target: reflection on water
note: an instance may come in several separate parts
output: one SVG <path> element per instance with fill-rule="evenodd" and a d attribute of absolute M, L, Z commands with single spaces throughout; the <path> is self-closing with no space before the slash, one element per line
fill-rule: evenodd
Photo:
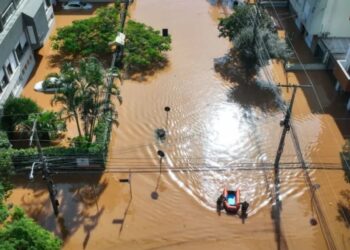
<path fill-rule="evenodd" d="M 171 176 L 178 184 L 205 207 L 215 210 L 216 200 L 225 186 L 232 188 L 240 188 L 243 199 L 251 203 L 253 213 L 270 202 L 273 182 L 273 173 L 271 168 L 277 148 L 281 130 L 279 123 L 283 116 L 281 109 L 284 104 L 280 102 L 278 90 L 259 84 L 247 87 L 244 78 L 224 79 L 222 72 L 217 73 L 214 68 L 214 59 L 222 57 L 228 52 L 231 46 L 227 40 L 218 37 L 217 24 L 209 18 L 207 1 L 166 1 L 162 4 L 155 0 L 137 2 L 138 6 L 133 13 L 135 19 L 157 27 L 168 27 L 173 39 L 172 51 L 168 53 L 170 65 L 167 69 L 148 79 L 147 84 L 129 80 L 121 87 L 125 102 L 120 108 L 120 127 L 114 130 L 110 148 L 109 168 L 158 168 L 157 150 L 162 149 L 165 153 L 164 168 L 172 169 Z M 297 196 L 304 191 L 301 176 L 287 170 L 281 172 L 281 181 L 288 180 L 289 185 L 281 188 L 281 198 L 292 194 Z M 154 131 L 159 128 L 165 128 L 166 120 L 165 106 L 171 106 L 165 142 L 155 139 Z M 292 163 L 297 161 L 291 141 L 287 140 L 282 162 Z M 209 1 L 212 5 L 231 6 L 233 1 Z M 316 129 L 308 135 L 314 139 L 320 132 Z M 154 12 L 154 6 L 157 6 L 157 15 L 149 14 Z M 192 18 L 194 9 L 197 18 Z M 177 13 L 182 13 L 180 20 Z"/>

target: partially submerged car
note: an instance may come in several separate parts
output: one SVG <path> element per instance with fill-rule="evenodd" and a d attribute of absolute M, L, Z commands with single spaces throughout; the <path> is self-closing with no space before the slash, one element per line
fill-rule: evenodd
<path fill-rule="evenodd" d="M 68 2 L 63 4 L 62 7 L 65 10 L 88 10 L 93 8 L 92 4 L 88 3 L 84 3 L 74 0 L 76 1 L 68 1 Z"/>
<path fill-rule="evenodd" d="M 44 80 L 37 82 L 34 86 L 34 90 L 40 92 L 54 93 L 58 91 L 62 86 L 61 80 L 56 77 L 49 77 L 45 80 Z"/>

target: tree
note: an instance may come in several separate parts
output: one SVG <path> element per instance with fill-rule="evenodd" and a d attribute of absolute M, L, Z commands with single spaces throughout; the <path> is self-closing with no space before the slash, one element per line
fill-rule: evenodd
<path fill-rule="evenodd" d="M 12 147 L 12 146 L 8 138 L 8 136 L 6 132 L 4 131 L 0 131 L 0 150 L 3 149 L 8 149 Z"/>
<path fill-rule="evenodd" d="M 3 187 L 0 182 L 0 249 L 13 250 L 23 249 L 34 250 L 38 249 L 45 250 L 59 250 L 62 244 L 61 240 L 56 237 L 51 233 L 42 228 L 31 219 L 26 216 L 22 209 L 17 207 L 9 208 L 5 203 L 5 192 Z"/>
<path fill-rule="evenodd" d="M 59 75 L 63 86 L 62 90 L 56 93 L 51 103 L 60 103 L 63 105 L 61 112 L 67 120 L 74 117 L 81 138 L 83 134 L 80 128 L 80 119 L 83 125 L 84 136 L 91 142 L 93 138 L 93 133 L 96 126 L 99 115 L 103 112 L 106 112 L 105 108 L 106 100 L 104 99 L 107 87 L 106 80 L 106 74 L 101 63 L 95 57 L 90 57 L 80 62 L 79 67 L 75 67 L 65 64 Z M 110 86 L 110 95 L 116 96 L 121 103 L 120 91 L 114 83 Z M 108 104 L 108 109 L 112 110 L 115 114 L 114 106 L 112 102 Z"/>
<path fill-rule="evenodd" d="M 124 62 L 126 69 L 132 71 L 139 71 L 148 70 L 165 62 L 166 58 L 164 52 L 170 50 L 170 46 L 171 40 L 170 36 L 166 37 L 161 36 L 159 31 L 154 30 L 153 28 L 137 22 L 130 20 L 127 24 L 125 29 L 126 37 L 125 53 Z"/>
<path fill-rule="evenodd" d="M 10 137 L 11 139 L 11 135 L 15 132 L 17 126 L 27 120 L 30 114 L 37 113 L 41 112 L 41 108 L 32 100 L 31 99 L 22 97 L 18 98 L 11 97 L 5 102 L 4 106 L 3 115 L 1 119 L 1 126 L 6 132 L 7 130 Z"/>
<path fill-rule="evenodd" d="M 77 80 L 78 78 L 78 74 L 74 68 L 71 63 L 66 63 L 62 65 L 61 71 L 58 75 L 63 87 L 59 92 L 56 92 L 51 102 L 52 105 L 59 103 L 63 106 L 60 111 L 60 115 L 62 119 L 67 120 L 75 119 L 79 135 L 82 136 L 79 120 L 78 111 L 79 106 L 82 100 L 81 89 Z"/>
<path fill-rule="evenodd" d="M 267 62 L 269 58 L 280 60 L 286 63 L 291 54 L 291 53 L 285 41 L 279 38 L 275 31 L 273 23 L 269 15 L 264 11 L 260 11 L 258 6 L 244 5 L 239 5 L 234 8 L 234 12 L 230 16 L 220 20 L 218 28 L 220 33 L 219 37 L 228 37 L 233 43 L 235 48 L 239 53 L 241 59 L 249 69 L 257 65 L 263 66 Z"/>
<path fill-rule="evenodd" d="M 59 114 L 55 112 L 50 111 L 46 111 L 39 114 L 30 114 L 27 120 L 20 124 L 21 130 L 25 132 L 31 132 L 34 122 L 37 121 L 37 129 L 39 138 L 45 140 L 52 140 L 57 139 L 58 136 L 60 132 L 62 132 L 66 130 L 66 125 L 64 120 L 60 118 Z"/>
<path fill-rule="evenodd" d="M 75 56 L 81 55 L 84 56 L 88 56 L 93 54 L 104 55 L 111 52 L 111 50 L 108 43 L 115 39 L 118 28 L 119 17 L 118 19 L 119 10 L 112 7 L 104 7 L 98 9 L 96 12 L 96 16 L 82 20 L 73 21 L 72 25 L 66 26 L 58 29 L 57 34 L 51 38 L 53 48 L 62 52 L 65 54 L 69 54 Z"/>
<path fill-rule="evenodd" d="M 52 44 L 54 49 L 59 50 L 62 54 L 75 56 L 81 56 L 85 57 L 94 56 L 101 60 L 105 58 L 107 53 L 112 53 L 109 43 L 115 40 L 117 32 L 120 28 L 120 24 L 118 16 L 120 9 L 120 1 L 116 0 L 115 7 L 109 7 L 98 9 L 96 16 L 84 20 L 74 21 L 72 25 L 58 29 L 57 35 L 52 37 Z M 153 28 L 137 22 L 129 20 L 125 28 L 126 38 L 124 62 L 126 70 L 137 72 L 151 69 L 152 67 L 162 65 L 166 60 L 164 52 L 170 50 L 171 37 L 161 37 L 159 31 L 154 30 Z"/>

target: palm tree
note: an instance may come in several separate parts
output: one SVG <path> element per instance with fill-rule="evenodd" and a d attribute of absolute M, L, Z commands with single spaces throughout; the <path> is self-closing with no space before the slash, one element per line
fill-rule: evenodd
<path fill-rule="evenodd" d="M 74 117 L 76 121 L 80 137 L 82 134 L 79 122 L 80 117 L 83 123 L 84 136 L 91 142 L 93 138 L 94 130 L 97 124 L 98 118 L 103 112 L 110 111 L 116 114 L 114 104 L 109 100 L 109 96 L 116 96 L 120 103 L 122 101 L 118 87 L 114 83 L 110 84 L 107 83 L 106 73 L 102 65 L 94 56 L 86 59 L 82 60 L 78 68 L 74 68 L 69 64 L 65 64 L 62 68 L 59 77 L 62 84 L 62 88 L 55 95 L 51 103 L 60 103 L 63 105 L 61 113 L 65 115 L 65 119 L 70 119 Z M 106 100 L 106 91 L 108 94 L 108 100 Z"/>
<path fill-rule="evenodd" d="M 106 101 L 108 105 L 108 109 L 115 111 L 113 106 L 108 99 L 106 100 L 106 91 L 110 93 L 108 95 L 117 96 L 121 103 L 120 91 L 114 83 L 111 85 L 107 82 L 109 79 L 105 77 L 106 73 L 103 69 L 102 64 L 95 58 L 91 57 L 81 62 L 79 72 L 80 77 L 81 85 L 84 89 L 83 93 L 82 102 L 79 110 L 84 123 L 85 136 L 87 136 L 89 141 L 92 141 L 94 130 L 96 126 L 99 115 L 100 113 L 108 111 L 103 109 L 106 105 Z"/>
<path fill-rule="evenodd" d="M 62 84 L 62 88 L 56 93 L 51 101 L 51 105 L 59 103 L 62 105 L 60 112 L 62 118 L 69 121 L 73 118 L 75 119 L 79 135 L 82 136 L 82 134 L 79 122 L 78 109 L 80 105 L 82 100 L 81 89 L 79 85 L 79 76 L 76 71 L 71 64 L 66 63 L 63 66 L 59 75 L 58 75 Z"/>

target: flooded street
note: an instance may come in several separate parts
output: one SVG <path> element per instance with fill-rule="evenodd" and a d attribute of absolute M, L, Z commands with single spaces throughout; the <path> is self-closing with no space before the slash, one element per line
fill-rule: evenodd
<path fill-rule="evenodd" d="M 284 116 L 284 110 L 291 97 L 292 90 L 278 92 L 277 88 L 260 86 L 246 87 L 244 79 L 233 79 L 215 69 L 215 63 L 222 61 L 232 46 L 227 40 L 218 37 L 217 18 L 228 14 L 228 10 L 217 5 L 215 1 L 195 0 L 136 0 L 131 6 L 131 18 L 159 29 L 167 28 L 172 38 L 172 49 L 168 54 L 168 66 L 154 74 L 125 80 L 121 88 L 124 103 L 118 108 L 120 126 L 113 128 L 106 173 L 100 175 L 86 174 L 62 174 L 53 176 L 59 190 L 61 216 L 58 220 L 54 218 L 43 183 L 18 179 L 18 188 L 13 191 L 11 201 L 25 207 L 26 211 L 44 226 L 54 232 L 65 240 L 64 249 L 230 249 L 327 249 L 333 244 L 339 249 L 350 249 L 350 238 L 346 219 L 342 219 L 338 204 L 345 200 L 350 185 L 345 183 L 339 155 L 344 139 L 332 117 L 324 111 L 311 87 L 298 89 L 293 114 L 293 131 L 287 135 L 279 171 L 275 175 L 273 165 L 282 130 L 279 122 Z M 217 215 L 216 210 L 216 200 L 225 187 L 241 190 L 241 200 L 250 202 L 249 216 L 245 221 L 237 216 Z M 285 83 L 285 76 L 280 64 L 270 64 L 274 82 Z M 306 76 L 301 73 L 288 73 L 289 83 L 308 83 Z M 40 99 L 44 94 L 33 93 L 28 90 L 36 79 L 36 74 L 24 91 L 24 95 Z M 156 136 L 157 128 L 164 128 L 167 133 L 166 140 L 159 140 Z M 319 222 L 315 227 L 310 225 L 310 218 L 317 218 Z M 259 79 L 266 79 L 266 70 L 259 72 Z M 162 150 L 166 156 L 160 161 L 157 150 Z M 169 113 L 164 110 L 165 106 L 171 107 Z M 325 171 L 321 166 L 333 166 Z M 57 22 L 64 17 L 56 15 Z M 128 177 L 128 183 L 119 181 Z M 328 99 L 321 97 L 322 104 Z"/>

